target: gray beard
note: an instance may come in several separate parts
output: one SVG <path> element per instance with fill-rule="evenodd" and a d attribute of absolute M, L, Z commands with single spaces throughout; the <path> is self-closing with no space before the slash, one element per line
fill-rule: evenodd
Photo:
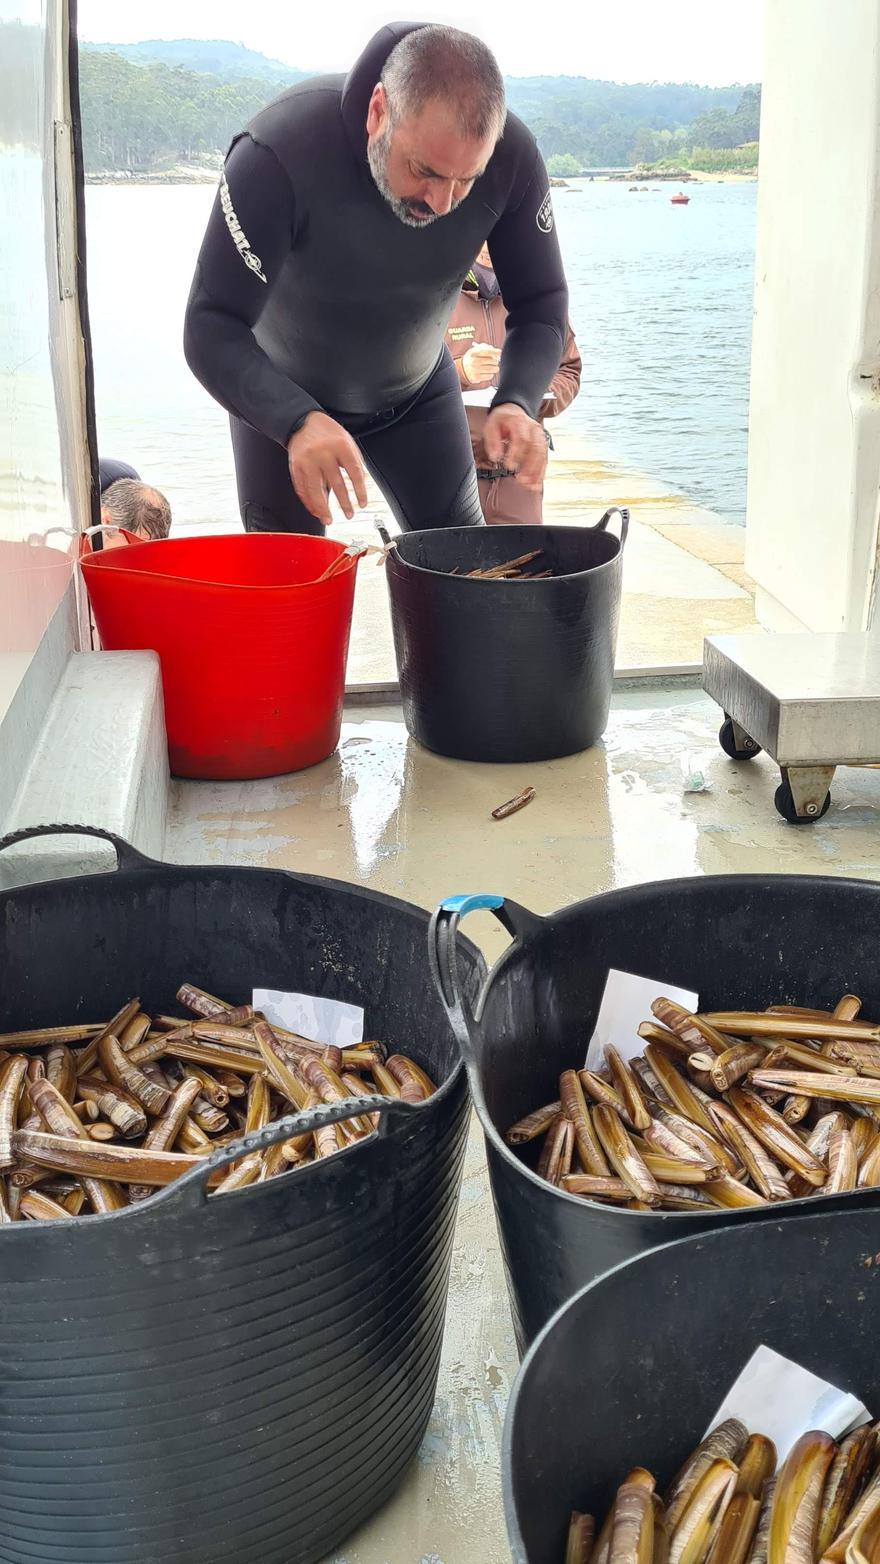
<path fill-rule="evenodd" d="M 387 174 L 390 146 L 391 128 L 390 124 L 383 133 L 367 142 L 367 155 L 370 171 L 377 188 L 400 222 L 412 228 L 424 229 L 437 220 L 439 214 L 425 212 L 419 217 L 411 215 L 408 203 L 395 195 L 389 185 Z M 462 202 L 454 202 L 453 211 Z"/>
<path fill-rule="evenodd" d="M 395 195 L 389 185 L 387 175 L 391 130 L 390 124 L 384 132 L 367 143 L 367 157 L 372 176 L 377 188 L 400 222 L 407 226 L 420 229 L 429 226 L 437 214 L 430 216 L 426 214 L 420 218 L 411 215 L 406 202 Z"/>

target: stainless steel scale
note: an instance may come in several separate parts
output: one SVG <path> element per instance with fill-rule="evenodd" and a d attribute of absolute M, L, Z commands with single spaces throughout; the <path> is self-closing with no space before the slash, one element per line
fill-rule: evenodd
<path fill-rule="evenodd" d="M 704 647 L 703 689 L 722 707 L 724 718 L 719 737 L 722 748 L 734 760 L 751 760 L 763 750 L 781 767 L 782 781 L 775 795 L 775 808 L 790 824 L 816 823 L 827 811 L 831 800 L 830 785 L 837 766 L 880 766 L 880 638 L 865 634 L 822 634 L 726 635 L 707 638 Z"/>

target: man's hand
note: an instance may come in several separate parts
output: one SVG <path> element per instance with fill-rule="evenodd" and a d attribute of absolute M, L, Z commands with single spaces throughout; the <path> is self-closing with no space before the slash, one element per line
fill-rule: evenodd
<path fill-rule="evenodd" d="M 493 380 L 498 370 L 501 354 L 500 348 L 483 343 L 474 343 L 461 358 L 465 377 L 469 383 L 476 386 Z"/>
<path fill-rule="evenodd" d="M 346 479 L 350 482 L 358 506 L 362 508 L 368 504 L 363 465 L 355 442 L 337 422 L 322 412 L 312 411 L 306 418 L 303 424 L 290 438 L 287 445 L 291 482 L 302 504 L 326 527 L 332 521 L 328 501 L 330 491 L 335 495 L 347 519 L 353 519 L 354 509 Z"/>
<path fill-rule="evenodd" d="M 516 404 L 496 404 L 489 413 L 484 427 L 483 440 L 487 454 L 493 465 L 503 465 L 515 473 L 517 478 L 527 489 L 538 491 L 542 484 L 547 462 L 547 442 L 542 427 Z"/>

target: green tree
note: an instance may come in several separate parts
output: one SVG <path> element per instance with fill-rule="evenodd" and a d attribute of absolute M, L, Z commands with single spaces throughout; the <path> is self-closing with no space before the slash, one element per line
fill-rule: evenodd
<path fill-rule="evenodd" d="M 577 177 L 581 172 L 581 165 L 579 160 L 570 153 L 555 153 L 548 158 L 546 163 L 548 174 L 552 177 Z"/>
<path fill-rule="evenodd" d="M 733 117 L 737 127 L 738 139 L 737 146 L 759 141 L 761 98 L 761 88 L 758 86 L 745 89 Z"/>
<path fill-rule="evenodd" d="M 279 83 L 268 80 L 243 78 L 222 82 L 209 75 L 159 63 L 135 65 L 111 51 L 88 51 L 81 53 L 80 72 L 84 159 L 87 172 L 110 169 L 148 172 L 166 164 L 191 161 L 207 155 L 216 156 L 224 153 L 234 133 L 278 93 Z"/>
<path fill-rule="evenodd" d="M 760 87 L 745 89 L 733 113 L 729 113 L 722 108 L 716 108 L 698 117 L 691 127 L 690 142 L 692 147 L 724 149 L 730 149 L 758 139 L 760 114 Z"/>
<path fill-rule="evenodd" d="M 752 143 L 727 149 L 705 148 L 694 148 L 688 156 L 686 166 L 691 169 L 703 172 L 735 172 L 750 173 L 758 171 L 758 142 Z"/>

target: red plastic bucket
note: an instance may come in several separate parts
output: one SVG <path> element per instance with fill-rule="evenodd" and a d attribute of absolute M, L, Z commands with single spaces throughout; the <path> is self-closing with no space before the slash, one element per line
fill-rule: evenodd
<path fill-rule="evenodd" d="M 162 666 L 170 767 L 175 775 L 192 778 L 249 779 L 295 771 L 324 760 L 338 743 L 357 560 L 351 556 L 325 581 L 316 580 L 345 550 L 342 544 L 324 538 L 290 534 L 245 534 L 143 542 L 83 555 L 81 563 L 100 639 L 105 650 L 154 649 Z"/>

